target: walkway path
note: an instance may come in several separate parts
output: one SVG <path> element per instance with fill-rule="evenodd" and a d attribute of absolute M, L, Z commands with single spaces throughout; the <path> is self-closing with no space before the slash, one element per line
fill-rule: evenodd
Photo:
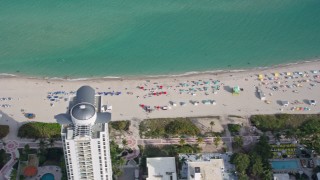
<path fill-rule="evenodd" d="M 10 140 L 8 141 L 7 141 L 4 147 L 2 145 L 2 148 L 4 148 L 6 152 L 7 153 L 11 155 L 11 159 L 7 162 L 1 170 L 0 173 L 0 180 L 5 180 L 10 178 L 10 175 L 12 168 L 18 160 L 19 156 L 18 148 L 19 144 L 17 141 Z"/>
<path fill-rule="evenodd" d="M 138 145 L 146 145 L 150 144 L 159 145 L 175 144 L 179 144 L 180 138 L 169 138 L 165 139 L 138 139 L 137 142 Z M 249 144 L 253 142 L 257 142 L 260 136 L 242 136 L 244 141 L 244 145 Z M 184 138 L 186 142 L 186 144 L 197 144 L 197 138 Z M 209 144 L 215 143 L 214 142 L 215 137 L 205 137 L 204 139 L 204 143 Z M 222 141 L 225 143 L 232 143 L 233 139 L 233 137 L 221 137 Z"/>

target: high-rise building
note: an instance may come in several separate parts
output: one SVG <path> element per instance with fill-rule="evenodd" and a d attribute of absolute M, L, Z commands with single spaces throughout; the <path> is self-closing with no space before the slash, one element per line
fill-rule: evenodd
<path fill-rule="evenodd" d="M 88 86 L 83 86 L 76 91 L 76 96 L 71 99 L 67 113 L 57 115 L 56 118 L 58 122 L 62 125 L 61 133 L 67 171 L 68 179 L 73 180 L 112 180 L 112 170 L 110 154 L 108 124 L 111 118 L 111 113 L 105 112 L 102 103 L 101 96 L 95 95 L 95 90 Z"/>

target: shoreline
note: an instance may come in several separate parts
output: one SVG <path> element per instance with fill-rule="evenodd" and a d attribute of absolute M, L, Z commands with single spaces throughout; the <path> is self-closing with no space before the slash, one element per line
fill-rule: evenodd
<path fill-rule="evenodd" d="M 224 69 L 208 71 L 195 71 L 185 72 L 180 74 L 158 75 L 135 75 L 129 76 L 131 75 L 117 76 L 107 76 L 87 77 L 83 77 L 69 78 L 68 76 L 64 77 L 47 77 L 22 75 L 16 74 L 4 73 L 0 73 L 0 79 L 6 78 L 10 78 L 33 79 L 41 80 L 58 81 L 86 81 L 105 80 L 109 81 L 110 80 L 121 80 L 119 81 L 128 80 L 137 80 L 154 79 L 173 78 L 186 77 L 190 77 L 206 75 L 221 75 L 229 73 L 234 73 L 251 72 L 260 70 L 262 71 L 266 70 L 270 70 L 280 68 L 289 68 L 296 65 L 301 65 L 320 62 L 320 59 L 309 59 L 311 60 L 307 60 L 294 62 L 282 64 L 278 64 L 270 66 L 262 67 L 252 67 L 240 69 L 229 69 L 231 70 Z"/>

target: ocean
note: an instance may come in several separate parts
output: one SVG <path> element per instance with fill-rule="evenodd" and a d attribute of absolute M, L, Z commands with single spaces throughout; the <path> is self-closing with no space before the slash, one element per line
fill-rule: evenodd
<path fill-rule="evenodd" d="M 62 1 L 34 0 L 23 1 L 13 0 L 0 1 L 0 73 L 42 77 L 68 77 L 72 78 L 87 77 L 161 75 L 181 74 L 191 72 L 244 69 L 296 62 L 319 58 L 320 52 L 320 0 L 271 0 L 267 1 L 247 0 L 173 0 L 112 0 L 95 0 L 91 1 L 79 0 Z"/>

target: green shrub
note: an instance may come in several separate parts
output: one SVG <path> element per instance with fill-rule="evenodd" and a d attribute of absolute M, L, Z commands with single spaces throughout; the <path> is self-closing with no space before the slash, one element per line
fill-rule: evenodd
<path fill-rule="evenodd" d="M 163 137 L 163 138 L 175 136 L 175 137 L 180 136 L 194 136 L 200 134 L 200 130 L 193 124 L 189 118 L 160 118 L 156 119 L 147 119 L 141 122 L 139 127 L 140 135 L 144 135 L 145 138 L 156 138 Z"/>
<path fill-rule="evenodd" d="M 287 129 L 293 129 L 297 128 L 306 121 L 311 118 L 319 118 L 320 116 L 319 114 L 314 115 L 300 114 L 277 114 L 275 115 L 252 115 L 250 118 L 251 122 L 259 129 L 263 131 L 281 131 Z"/>
<path fill-rule="evenodd" d="M 237 124 L 228 124 L 228 128 L 232 135 L 233 134 L 238 134 L 239 133 L 241 129 L 241 125 Z"/>
<path fill-rule="evenodd" d="M 127 120 L 125 121 L 113 121 L 109 123 L 113 129 L 121 131 L 121 130 L 124 131 L 128 131 L 129 129 L 130 123 L 131 122 Z"/>
<path fill-rule="evenodd" d="M 19 128 L 18 135 L 18 137 L 25 138 L 32 138 L 36 139 L 43 138 L 61 138 L 60 133 L 61 135 L 61 128 L 59 124 L 55 123 L 48 123 L 34 122 L 30 122 L 32 123 L 27 123 L 23 125 Z"/>
<path fill-rule="evenodd" d="M 200 130 L 189 120 L 174 120 L 176 121 L 172 121 L 166 125 L 165 130 L 166 133 L 170 135 L 184 135 L 195 136 L 199 134 L 200 132 Z"/>

